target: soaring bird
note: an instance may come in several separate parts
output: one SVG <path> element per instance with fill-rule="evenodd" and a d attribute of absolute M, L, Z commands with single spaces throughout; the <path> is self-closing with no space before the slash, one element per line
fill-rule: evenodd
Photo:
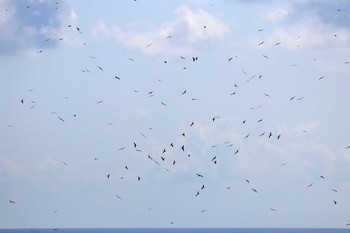
<path fill-rule="evenodd" d="M 187 90 L 184 90 L 182 93 L 182 95 L 186 94 L 187 92 Z"/>
<path fill-rule="evenodd" d="M 17 202 L 10 200 L 8 201 L 12 204 L 15 204 Z"/>
<path fill-rule="evenodd" d="M 198 190 L 195 196 L 196 197 L 200 194 Z"/>
<path fill-rule="evenodd" d="M 204 178 L 204 176 L 198 173 L 196 175 L 199 177 Z"/>
<path fill-rule="evenodd" d="M 256 193 L 258 193 L 256 189 L 252 188 L 252 190 Z"/>

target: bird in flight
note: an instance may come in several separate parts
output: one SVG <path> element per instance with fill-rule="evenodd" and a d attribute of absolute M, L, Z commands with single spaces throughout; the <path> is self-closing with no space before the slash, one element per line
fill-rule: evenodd
<path fill-rule="evenodd" d="M 12 204 L 15 204 L 16 202 L 12 200 L 10 200 L 8 201 Z"/>

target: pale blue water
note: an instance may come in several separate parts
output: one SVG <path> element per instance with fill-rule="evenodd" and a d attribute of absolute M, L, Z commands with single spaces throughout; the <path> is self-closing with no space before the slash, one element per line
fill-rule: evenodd
<path fill-rule="evenodd" d="M 305 229 L 299 228 L 294 229 L 284 228 L 281 229 L 277 228 L 213 228 L 114 228 L 108 229 L 104 228 L 88 229 L 68 229 L 62 228 L 64 229 L 0 229 L 0 233 L 51 233 L 55 232 L 74 233 L 350 233 L 350 228 L 338 229 L 315 229 L 309 228 Z"/>

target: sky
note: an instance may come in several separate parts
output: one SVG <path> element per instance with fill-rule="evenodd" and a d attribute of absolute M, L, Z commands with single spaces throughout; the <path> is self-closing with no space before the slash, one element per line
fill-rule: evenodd
<path fill-rule="evenodd" d="M 92 1 L 74 0 L 0 0 L 0 228 L 145 227 L 319 227 L 344 228 L 350 221 L 350 107 L 350 2 L 345 0 L 297 0 L 293 1 L 255 0 L 182 0 L 170 1 L 154 0 Z"/>

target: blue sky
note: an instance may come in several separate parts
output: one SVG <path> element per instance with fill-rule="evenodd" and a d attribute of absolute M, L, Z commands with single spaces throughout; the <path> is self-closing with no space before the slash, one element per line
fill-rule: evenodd
<path fill-rule="evenodd" d="M 234 0 L 124 1 L 0 0 L 0 105 L 1 109 L 0 134 L 0 228 L 39 227 L 343 227 L 350 222 L 350 155 L 349 94 L 350 56 L 349 1 L 244 1 Z"/>

